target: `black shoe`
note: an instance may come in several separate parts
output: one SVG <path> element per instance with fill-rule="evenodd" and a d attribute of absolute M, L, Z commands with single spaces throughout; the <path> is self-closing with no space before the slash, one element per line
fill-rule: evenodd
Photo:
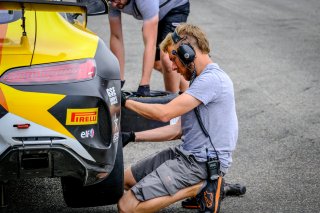
<path fill-rule="evenodd" d="M 220 205 L 224 192 L 224 180 L 220 175 L 217 180 L 211 181 L 207 181 L 207 184 L 200 192 L 196 197 L 197 203 L 198 203 L 200 207 L 199 212 L 204 213 L 218 213 L 220 209 Z"/>
<path fill-rule="evenodd" d="M 237 196 L 244 195 L 246 192 L 246 187 L 241 185 L 242 184 L 233 184 L 225 183 L 224 189 L 225 191 L 225 195 L 228 196 Z"/>
<path fill-rule="evenodd" d="M 224 183 L 224 192 L 222 197 L 222 201 L 226 196 L 240 196 L 245 194 L 246 192 L 246 187 L 239 184 Z M 196 209 L 200 208 L 199 204 L 197 202 L 196 197 L 191 197 L 182 201 L 181 204 L 183 208 L 192 209 Z"/>
<path fill-rule="evenodd" d="M 197 204 L 197 200 L 196 197 L 192 197 L 188 198 L 182 201 L 181 204 L 183 208 L 192 209 L 199 209 L 200 207 L 198 203 Z"/>
<path fill-rule="evenodd" d="M 148 85 L 139 85 L 137 92 L 137 95 L 140 96 L 147 97 L 145 96 L 150 96 L 150 86 Z"/>

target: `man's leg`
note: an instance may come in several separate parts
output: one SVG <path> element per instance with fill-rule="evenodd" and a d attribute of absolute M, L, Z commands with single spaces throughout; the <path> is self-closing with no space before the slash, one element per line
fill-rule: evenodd
<path fill-rule="evenodd" d="M 132 173 L 131 168 L 132 167 L 129 167 L 125 169 L 124 176 L 124 189 L 127 190 L 128 190 L 137 183 Z"/>
<path fill-rule="evenodd" d="M 161 61 L 159 60 L 155 60 L 154 65 L 154 67 L 153 68 L 158 71 L 162 73 L 164 72 L 162 72 L 162 68 Z"/>
<path fill-rule="evenodd" d="M 180 190 L 178 192 L 171 196 L 164 196 L 155 198 L 145 201 L 141 202 L 135 197 L 134 193 L 130 190 L 126 193 L 123 196 L 120 200 L 118 204 L 118 208 L 119 212 L 128 213 L 140 213 L 156 212 L 178 201 L 186 198 L 191 196 L 195 196 L 200 190 L 203 184 L 203 182 L 201 182 L 197 184 Z"/>
<path fill-rule="evenodd" d="M 155 63 L 154 68 L 162 72 L 163 74 L 164 84 L 166 91 L 174 92 L 175 93 L 180 91 L 184 92 L 188 88 L 189 84 L 179 73 L 172 71 L 172 63 L 168 56 L 169 55 L 164 53 L 158 49 L 157 52 L 156 61 L 160 59 L 160 67 L 159 63 Z M 168 12 L 164 18 L 160 21 L 158 25 L 158 29 L 157 46 L 159 45 L 162 40 L 166 37 L 168 33 L 172 33 L 175 29 L 178 24 L 186 22 L 188 17 L 190 4 L 188 2 L 187 4 L 177 7 Z"/>

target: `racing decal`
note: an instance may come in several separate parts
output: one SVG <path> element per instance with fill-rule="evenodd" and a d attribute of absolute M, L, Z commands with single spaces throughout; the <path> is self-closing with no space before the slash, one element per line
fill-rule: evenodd
<path fill-rule="evenodd" d="M 6 101 L 8 108 L 8 112 L 9 112 L 43 126 L 47 128 L 60 133 L 69 137 L 74 138 L 74 136 L 52 115 L 47 111 L 52 107 L 60 102 L 66 95 L 54 94 L 42 93 L 30 92 L 26 92 L 18 90 L 3 84 L 1 84 L 1 89 Z"/>
<path fill-rule="evenodd" d="M 120 123 L 119 119 L 116 114 L 113 116 L 113 133 L 114 131 L 113 136 L 113 143 L 114 143 L 118 142 L 119 136 L 119 121 Z"/>
<path fill-rule="evenodd" d="M 119 138 L 119 132 L 115 132 L 117 133 L 114 133 L 113 138 L 113 143 L 114 143 L 118 142 Z"/>
<path fill-rule="evenodd" d="M 114 132 L 120 131 L 119 130 L 119 125 L 118 127 L 119 123 L 119 120 L 116 114 L 115 114 L 113 118 L 114 126 Z"/>
<path fill-rule="evenodd" d="M 98 108 L 87 108 L 85 109 L 67 109 L 66 125 L 88 125 L 97 124 L 98 118 Z"/>
<path fill-rule="evenodd" d="M 110 105 L 114 105 L 118 103 L 117 96 L 116 91 L 115 93 L 115 88 L 113 87 L 109 88 L 107 88 L 106 91 L 108 95 L 110 103 Z"/>
<path fill-rule="evenodd" d="M 1 65 L 2 53 L 2 49 L 3 45 L 2 45 L 4 42 L 6 35 L 8 25 L 6 24 L 1 24 L 0 27 L 0 63 Z"/>
<path fill-rule="evenodd" d="M 83 139 L 90 138 L 94 138 L 95 132 L 93 128 L 89 129 L 91 130 L 86 130 L 81 132 L 80 135 L 81 138 Z"/>
<path fill-rule="evenodd" d="M 111 118 L 109 118 L 108 109 L 106 106 L 105 108 L 103 102 L 99 97 L 70 95 L 71 96 L 67 96 L 57 104 L 50 109 L 49 112 L 81 143 L 90 149 L 90 146 L 100 146 L 106 143 L 111 143 L 112 139 L 111 137 L 112 133 L 111 125 Z"/>

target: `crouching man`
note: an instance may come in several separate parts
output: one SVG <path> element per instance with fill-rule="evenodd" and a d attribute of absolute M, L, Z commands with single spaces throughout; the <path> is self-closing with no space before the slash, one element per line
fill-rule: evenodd
<path fill-rule="evenodd" d="M 169 54 L 173 70 L 181 74 L 186 80 L 190 81 L 190 86 L 185 92 L 166 104 L 149 104 L 128 100 L 122 95 L 122 105 L 147 118 L 166 122 L 174 118 L 181 116 L 180 120 L 176 124 L 131 135 L 133 141 L 166 141 L 181 138 L 183 143 L 173 148 L 168 148 L 152 155 L 136 163 L 125 171 L 125 187 L 127 191 L 119 201 L 118 206 L 120 212 L 155 212 L 185 198 L 195 197 L 200 207 L 200 212 L 219 212 L 221 199 L 223 192 L 223 178 L 231 164 L 232 158 L 232 152 L 235 148 L 238 135 L 238 124 L 235 106 L 233 83 L 226 73 L 209 57 L 210 50 L 208 41 L 204 32 L 196 26 L 189 24 L 180 24 L 173 33 L 169 33 L 160 46 L 163 51 Z"/>

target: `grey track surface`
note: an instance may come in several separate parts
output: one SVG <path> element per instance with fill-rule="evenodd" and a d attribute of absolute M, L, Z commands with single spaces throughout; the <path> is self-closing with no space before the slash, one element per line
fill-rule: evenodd
<path fill-rule="evenodd" d="M 271 0 L 267 1 L 257 0 L 220 1 L 204 0 L 191 0 L 191 11 L 189 22 L 196 24 L 205 30 L 211 42 L 213 60 L 218 63 L 230 76 L 234 82 L 240 130 L 238 144 L 233 157 L 233 164 L 225 180 L 231 182 L 239 182 L 247 186 L 247 194 L 242 197 L 226 198 L 220 212 L 319 212 L 320 206 L 320 167 L 320 17 L 320 0 L 301 1 L 297 0 Z M 9 183 L 10 203 L 9 212 L 116 212 L 116 206 L 81 209 L 70 209 L 64 204 L 58 179 L 38 179 Z M 126 48 L 126 90 L 136 90 L 140 78 L 143 46 L 141 36 L 141 23 L 127 16 L 123 17 Z M 167 146 L 175 146 L 179 141 L 164 143 L 129 144 L 125 149 L 125 166 Z M 107 17 L 102 16 L 90 18 L 89 27 L 96 32 L 108 43 L 109 30 Z M 155 71 L 152 76 L 151 89 L 164 89 L 161 75 Z M 160 212 L 196 212 L 180 208 L 180 203 L 176 203 Z"/>

